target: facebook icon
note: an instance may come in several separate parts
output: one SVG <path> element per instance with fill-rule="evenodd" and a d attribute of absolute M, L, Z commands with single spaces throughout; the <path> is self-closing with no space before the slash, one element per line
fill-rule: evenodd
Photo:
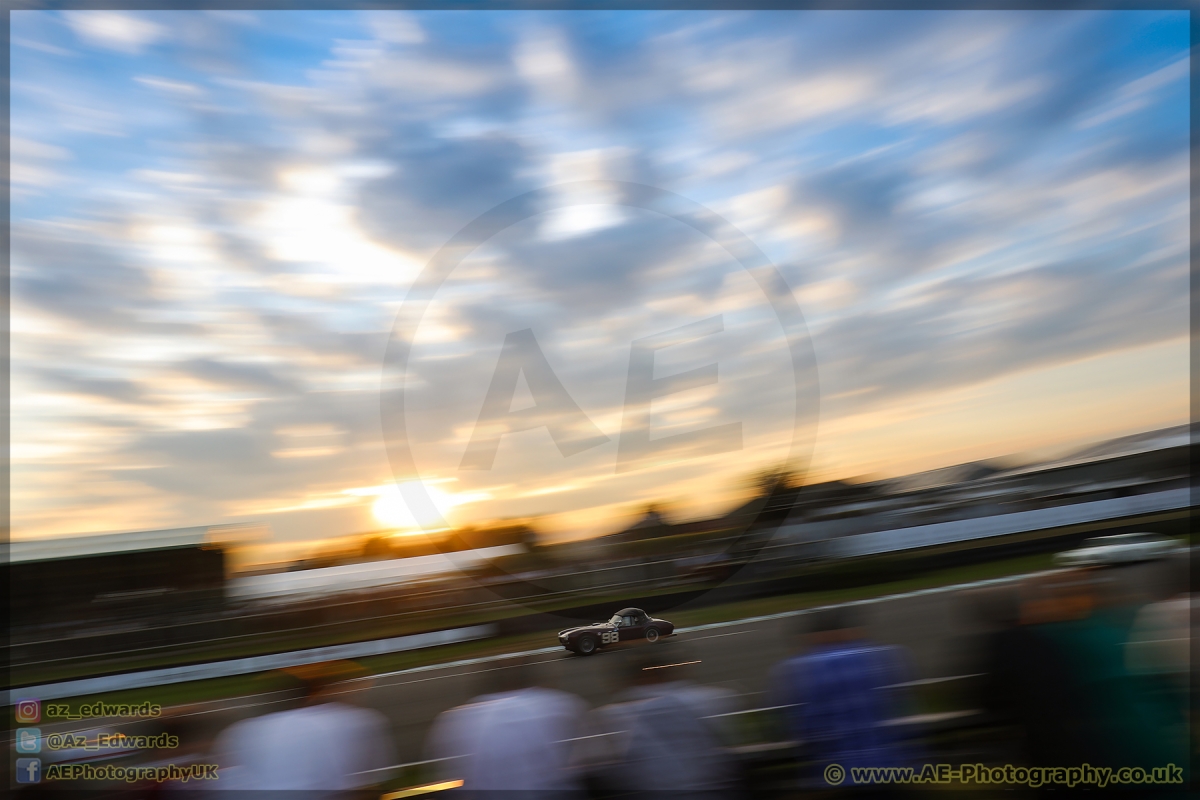
<path fill-rule="evenodd" d="M 40 773 L 41 763 L 39 758 L 20 758 L 16 760 L 16 778 L 18 783 L 26 784 L 39 783 L 41 777 Z"/>

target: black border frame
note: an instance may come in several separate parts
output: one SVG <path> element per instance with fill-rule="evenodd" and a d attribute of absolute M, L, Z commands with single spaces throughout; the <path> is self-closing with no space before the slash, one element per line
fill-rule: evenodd
<path fill-rule="evenodd" d="M 1200 185 L 1200 152 L 1196 135 L 1200 114 L 1200 64 L 1196 57 L 1200 34 L 1200 3 L 1190 0 L 1159 0 L 1141 3 L 1134 0 L 983 0 L 974 3 L 967 0 L 845 0 L 747 0 L 661 0 L 657 2 L 630 0 L 476 0 L 457 0 L 413 2 L 347 0 L 338 3 L 300 0 L 185 0 L 176 4 L 167 0 L 81 1 L 75 2 L 11 0 L 0 17 L 0 90 L 3 94 L 3 134 L 0 138 L 0 171 L 6 191 L 0 199 L 4 217 L 0 225 L 0 268 L 3 280 L 3 300 L 0 304 L 0 331 L 5 367 L 0 377 L 3 387 L 0 441 L 4 446 L 2 468 L 5 484 L 0 503 L 0 554 L 7 565 L 11 530 L 11 320 L 10 218 L 11 13 L 17 11 L 90 10 L 262 10 L 453 10 L 470 11 L 501 10 L 584 10 L 589 11 L 646 10 L 906 10 L 1037 11 L 1189 11 L 1189 98 L 1190 195 L 1189 228 L 1189 397 L 1191 448 L 1189 532 L 1194 532 L 1197 503 L 1197 468 L 1200 464 L 1200 402 L 1196 390 L 1200 376 L 1200 356 L 1195 345 L 1200 332 L 1200 286 L 1197 259 L 1200 231 L 1200 206 L 1197 202 Z M 1193 713 L 1188 725 L 1192 756 L 1188 790 L 1200 784 L 1196 777 L 1200 762 L 1194 728 L 1198 714 L 1193 697 L 1188 700 Z M 3 602 L 0 609 L 6 645 L 11 645 L 11 597 L 5 569 Z M 9 646 L 0 667 L 5 696 L 4 706 L 11 707 Z M 10 755 L 0 758 L 0 785 L 12 787 Z M 1200 659 L 1200 642 L 1193 636 L 1190 647 L 1193 676 Z M 1197 553 L 1192 547 L 1189 568 L 1189 587 L 1194 589 Z M 12 713 L 5 710 L 6 749 L 14 727 Z M 1196 631 L 1197 609 L 1192 604 L 1192 629 Z"/>

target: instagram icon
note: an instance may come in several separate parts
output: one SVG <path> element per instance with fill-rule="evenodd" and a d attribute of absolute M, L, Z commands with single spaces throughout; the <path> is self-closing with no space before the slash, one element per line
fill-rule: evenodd
<path fill-rule="evenodd" d="M 16 707 L 16 721 L 21 724 L 32 723 L 40 722 L 40 701 L 28 699 L 18 700 Z"/>

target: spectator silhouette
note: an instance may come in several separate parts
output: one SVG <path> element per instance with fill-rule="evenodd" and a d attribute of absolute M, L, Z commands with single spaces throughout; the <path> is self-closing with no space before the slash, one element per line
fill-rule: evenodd
<path fill-rule="evenodd" d="M 736 795 L 737 783 L 734 765 L 724 742 L 728 734 L 720 723 L 721 715 L 732 708 L 727 691 L 699 685 L 686 679 L 691 660 L 683 647 L 655 647 L 623 654 L 618 663 L 625 687 L 612 704 L 597 710 L 590 720 L 589 736 L 581 741 L 575 757 L 589 768 L 594 788 L 635 796 L 642 794 L 688 798 L 724 798 Z"/>
<path fill-rule="evenodd" d="M 426 758 L 436 761 L 439 780 L 462 779 L 465 792 L 537 792 L 538 797 L 572 797 L 582 786 L 570 763 L 571 747 L 588 710 L 585 702 L 571 694 L 536 684 L 535 663 L 526 656 L 484 666 L 489 690 L 466 704 L 442 713 L 435 721 L 425 743 Z"/>
<path fill-rule="evenodd" d="M 1104 578 L 1104 571 L 1085 569 L 1053 574 L 1028 583 L 1023 589 L 1021 623 L 1008 644 L 1006 663 L 1001 662 L 1002 682 L 1010 686 L 1008 694 L 1022 721 L 1030 763 L 1037 766 L 1057 766 L 1087 763 L 1094 766 L 1154 768 L 1170 763 L 1182 766 L 1187 752 L 1182 713 L 1177 715 L 1150 690 L 1149 684 L 1126 668 L 1127 612 L 1112 600 L 1119 598 L 1112 581 Z"/>
<path fill-rule="evenodd" d="M 1189 584 L 1190 553 L 1181 553 L 1161 565 L 1161 590 L 1167 597 L 1144 605 L 1137 613 L 1126 645 L 1125 662 L 1130 672 L 1145 679 L 1151 691 L 1168 704 L 1186 712 L 1189 690 L 1190 668 L 1191 625 L 1193 600 Z"/>
<path fill-rule="evenodd" d="M 782 707 L 792 738 L 801 744 L 809 764 L 800 777 L 804 786 L 829 788 L 825 769 L 836 764 L 844 770 L 844 788 L 852 785 L 851 769 L 855 767 L 916 767 L 916 747 L 908 741 L 900 725 L 889 724 L 908 713 L 908 689 L 904 686 L 910 679 L 907 654 L 902 648 L 871 643 L 856 625 L 849 607 L 821 609 L 809 615 L 805 651 L 777 665 L 772 677 L 773 704 Z"/>
<path fill-rule="evenodd" d="M 1023 701 L 1018 695 L 1021 690 L 1015 681 L 1014 666 L 1030 657 L 1019 626 L 1020 602 L 1018 586 L 1013 585 L 986 587 L 969 593 L 966 598 L 976 632 L 966 637 L 957 648 L 963 660 L 959 665 L 960 672 L 973 677 L 967 683 L 970 705 L 983 711 L 982 724 L 981 758 L 998 764 L 1027 762 L 1020 711 Z"/>
<path fill-rule="evenodd" d="M 220 766 L 218 782 L 209 789 L 309 791 L 303 796 L 309 800 L 343 797 L 381 783 L 395 753 L 387 719 L 377 711 L 358 707 L 338 699 L 342 682 L 360 675 L 362 670 L 348 662 L 329 662 L 285 671 L 302 683 L 304 698 L 303 706 L 239 721 L 220 734 L 214 746 L 214 761 Z"/>

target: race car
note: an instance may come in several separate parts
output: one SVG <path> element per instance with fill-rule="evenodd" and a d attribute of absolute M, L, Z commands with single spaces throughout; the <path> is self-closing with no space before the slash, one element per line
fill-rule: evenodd
<path fill-rule="evenodd" d="M 1060 567 L 1108 566 L 1154 560 L 1168 557 L 1175 553 L 1186 552 L 1177 541 L 1152 533 L 1140 532 L 1096 537 L 1086 540 L 1081 547 L 1054 555 L 1054 562 Z"/>
<path fill-rule="evenodd" d="M 626 608 L 617 612 L 607 621 L 560 631 L 558 635 L 559 642 L 568 650 L 581 655 L 591 655 L 599 649 L 616 643 L 642 639 L 652 643 L 674 634 L 674 624 L 666 620 L 653 618 L 640 609 L 634 608 Z"/>

